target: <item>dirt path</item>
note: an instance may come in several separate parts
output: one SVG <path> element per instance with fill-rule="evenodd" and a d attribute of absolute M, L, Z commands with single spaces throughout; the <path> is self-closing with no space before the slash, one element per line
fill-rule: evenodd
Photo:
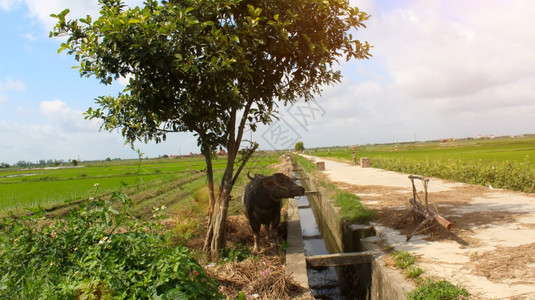
<path fill-rule="evenodd" d="M 412 188 L 408 175 L 372 168 L 365 168 L 322 158 L 304 156 L 315 161 L 325 161 L 325 174 L 340 187 L 358 195 L 365 206 L 376 210 L 374 225 L 386 243 L 398 250 L 408 251 L 418 256 L 418 265 L 422 267 L 426 275 L 447 279 L 466 288 L 471 294 L 482 298 L 501 299 L 535 299 L 535 195 L 446 181 L 430 177 L 428 189 L 430 202 L 434 204 L 441 215 L 450 221 L 455 227 L 451 233 L 439 226 L 413 237 L 407 242 L 406 237 L 417 225 L 410 216 L 397 229 L 393 229 L 410 207 L 408 201 L 412 196 Z M 423 187 L 418 179 L 415 183 L 421 199 L 423 199 Z"/>

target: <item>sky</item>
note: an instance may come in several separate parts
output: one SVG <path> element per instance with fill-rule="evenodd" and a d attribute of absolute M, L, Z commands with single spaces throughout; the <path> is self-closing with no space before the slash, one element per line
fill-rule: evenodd
<path fill-rule="evenodd" d="M 535 0 L 351 0 L 352 4 L 371 15 L 364 28 L 353 34 L 355 38 L 373 45 L 370 60 L 342 61 L 339 66 L 343 76 L 342 82 L 333 86 L 326 86 L 314 101 L 305 104 L 302 100 L 291 106 L 279 108 L 280 119 L 269 126 L 261 127 L 245 136 L 259 143 L 261 149 L 274 150 L 292 148 L 296 141 L 303 141 L 306 148 L 472 137 L 479 135 L 515 135 L 535 132 Z M 96 107 L 93 99 L 103 95 L 115 95 L 125 87 L 121 81 L 106 87 L 93 78 L 81 78 L 73 67 L 76 63 L 73 57 L 57 51 L 62 41 L 48 36 L 55 23 L 49 15 L 70 8 L 70 18 L 79 18 L 89 14 L 97 16 L 98 0 L 0 0 L 0 162 L 13 164 L 19 161 L 58 160 L 96 160 L 110 158 L 136 158 L 136 154 L 118 132 L 99 131 L 100 123 L 96 120 L 85 120 L 83 114 L 89 107 Z M 199 152 L 195 137 L 187 133 L 175 133 L 162 143 L 136 143 L 136 148 L 148 157 Z M 124 1 L 130 6 L 141 5 L 142 1 Z"/>

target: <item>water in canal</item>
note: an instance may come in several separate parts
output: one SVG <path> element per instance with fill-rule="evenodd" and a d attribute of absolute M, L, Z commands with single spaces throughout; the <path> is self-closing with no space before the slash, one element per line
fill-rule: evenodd
<path fill-rule="evenodd" d="M 339 267 L 308 268 L 309 285 L 313 295 L 317 299 L 339 299 L 343 300 L 352 299 L 366 299 L 366 295 L 362 296 L 362 289 L 354 286 L 357 280 L 353 266 L 337 266 Z M 307 196 L 300 196 L 298 199 L 298 206 L 301 222 L 302 233 L 304 242 L 305 254 L 307 256 L 338 253 L 342 252 L 336 245 L 332 236 L 326 225 L 318 225 L 317 219 L 321 219 L 309 201 Z"/>

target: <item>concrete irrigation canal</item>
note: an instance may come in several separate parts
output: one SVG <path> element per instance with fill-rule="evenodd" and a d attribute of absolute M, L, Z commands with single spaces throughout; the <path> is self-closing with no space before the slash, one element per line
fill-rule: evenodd
<path fill-rule="evenodd" d="M 307 191 L 306 197 L 292 200 L 288 215 L 288 239 L 290 247 L 287 251 L 286 270 L 293 275 L 294 279 L 310 291 L 300 299 L 404 299 L 415 287 L 414 283 L 407 280 L 400 270 L 387 266 L 388 256 L 382 249 L 406 251 L 417 258 L 417 265 L 422 268 L 424 278 L 443 279 L 464 288 L 476 299 L 535 299 L 535 204 L 535 194 L 517 192 L 442 180 L 437 178 L 430 178 L 429 197 L 436 209 L 455 226 L 451 233 L 436 231 L 432 234 L 413 234 L 409 240 L 407 234 L 412 233 L 416 223 L 409 222 L 400 228 L 395 227 L 410 207 L 409 199 L 414 196 L 408 174 L 400 173 L 350 164 L 332 160 L 303 155 L 314 162 L 322 162 L 326 169 L 322 172 L 332 182 L 342 189 L 358 195 L 365 206 L 376 211 L 373 226 L 348 225 L 341 221 L 338 208 L 334 206 L 333 201 L 322 197 L 314 183 L 303 170 L 296 167 L 295 174 Z"/>
<path fill-rule="evenodd" d="M 291 246 L 287 250 L 287 272 L 292 273 L 295 280 L 310 290 L 303 299 L 387 299 L 382 296 L 387 294 L 389 299 L 405 299 L 405 293 L 413 288 L 401 275 L 380 265 L 374 263 L 374 257 L 383 253 L 373 242 L 375 234 L 373 227 L 365 225 L 348 225 L 341 221 L 337 208 L 329 201 L 322 198 L 314 183 L 299 166 L 295 166 L 294 173 L 298 183 L 306 188 L 306 194 L 290 201 L 290 205 L 288 225 L 288 240 Z"/>

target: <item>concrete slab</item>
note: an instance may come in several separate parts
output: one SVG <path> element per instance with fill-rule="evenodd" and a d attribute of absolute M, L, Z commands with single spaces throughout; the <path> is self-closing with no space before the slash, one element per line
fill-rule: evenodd
<path fill-rule="evenodd" d="M 305 258 L 303 236 L 302 237 L 299 211 L 296 198 L 289 199 L 291 209 L 288 212 L 287 235 L 287 239 L 289 246 L 286 251 L 286 273 L 291 274 L 294 280 L 308 291 L 299 298 L 301 299 L 312 299 L 309 289 L 307 270 L 306 262 Z"/>

